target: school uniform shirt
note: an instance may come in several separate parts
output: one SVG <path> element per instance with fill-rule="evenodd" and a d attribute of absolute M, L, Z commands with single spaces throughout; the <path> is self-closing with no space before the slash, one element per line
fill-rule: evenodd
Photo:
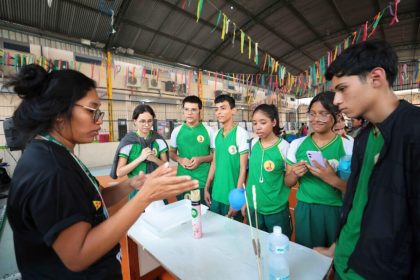
<path fill-rule="evenodd" d="M 179 157 L 191 159 L 193 157 L 208 156 L 214 147 L 214 132 L 210 127 L 200 122 L 197 126 L 191 127 L 185 123 L 175 128 L 171 134 L 170 145 L 171 148 L 177 149 Z M 205 162 L 200 164 L 197 168 L 192 170 L 184 168 L 181 164 L 178 164 L 177 175 L 188 175 L 199 181 L 199 187 L 204 189 L 210 167 L 210 162 Z"/>
<path fill-rule="evenodd" d="M 229 193 L 232 189 L 237 187 L 240 169 L 240 156 L 248 152 L 248 142 L 249 136 L 247 131 L 238 125 L 237 125 L 229 131 L 227 135 L 223 136 L 223 128 L 219 129 L 215 138 L 215 161 L 216 167 L 212 190 L 212 199 L 225 204 L 229 205 L 228 197 Z"/>
<path fill-rule="evenodd" d="M 340 235 L 336 243 L 336 247 L 334 257 L 334 263 L 335 269 L 342 279 L 365 279 L 348 267 L 347 263 L 350 256 L 353 252 L 360 237 L 361 225 L 364 210 L 368 201 L 368 190 L 369 180 L 384 144 L 383 136 L 379 133 L 375 133 L 375 129 L 372 128 L 369 135 L 364 156 L 363 163 L 357 185 L 353 202 L 353 206 L 349 212 L 348 218 L 341 230 Z"/>
<path fill-rule="evenodd" d="M 119 245 L 114 246 L 111 250 L 88 268 L 81 272 L 73 272 L 67 269 L 52 247 L 53 244 L 60 233 L 67 228 L 79 222 L 87 222 L 94 228 L 106 219 L 106 209 L 97 190 L 81 167 L 65 148 L 55 143 L 44 140 L 33 140 L 24 151 L 16 167 L 10 188 L 7 209 L 8 219 L 13 232 L 16 259 L 18 267 L 24 279 L 121 279 L 121 267 L 117 257 L 119 250 Z"/>
<path fill-rule="evenodd" d="M 322 147 L 318 147 L 312 139 L 312 133 L 311 135 L 294 140 L 290 145 L 287 156 L 287 162 L 292 165 L 303 160 L 310 163 L 306 153 L 308 151 L 320 151 L 322 154 L 324 159 L 327 159 L 331 166 L 337 171 L 338 164 L 341 157 L 352 154 L 353 142 L 349 140 L 337 135 L 327 144 Z M 296 196 L 298 200 L 307 203 L 320 204 L 332 206 L 342 206 L 342 195 L 341 191 L 326 183 L 319 178 L 313 175 L 309 171 L 299 179 L 300 184 Z"/>
<path fill-rule="evenodd" d="M 256 189 L 256 197 L 258 212 L 265 215 L 278 213 L 287 208 L 290 190 L 291 189 L 284 184 L 285 162 L 289 146 L 288 142 L 280 138 L 276 143 L 269 147 L 263 148 L 258 138 L 254 138 L 251 143 L 252 146 L 249 160 L 249 171 L 247 184 L 246 188 L 247 192 L 248 201 L 250 208 L 254 208 L 252 196 L 252 186 L 255 185 Z"/>
<path fill-rule="evenodd" d="M 119 157 L 127 158 L 127 164 L 129 164 L 140 156 L 142 151 L 142 146 L 139 142 L 134 144 L 130 144 L 122 147 L 119 153 Z M 163 139 L 156 139 L 152 144 L 151 148 L 156 157 L 160 158 L 160 154 L 167 152 L 167 147 Z M 138 165 L 129 173 L 126 175 L 130 178 L 138 175 L 141 171 L 146 173 L 146 162 L 144 161 Z"/>

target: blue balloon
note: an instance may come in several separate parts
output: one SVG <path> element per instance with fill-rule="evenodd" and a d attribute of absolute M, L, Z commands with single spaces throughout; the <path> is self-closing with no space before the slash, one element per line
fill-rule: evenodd
<path fill-rule="evenodd" d="M 229 194 L 229 203 L 233 210 L 238 211 L 241 209 L 246 202 L 245 197 L 245 190 L 242 188 L 236 188 L 232 190 L 231 190 Z"/>

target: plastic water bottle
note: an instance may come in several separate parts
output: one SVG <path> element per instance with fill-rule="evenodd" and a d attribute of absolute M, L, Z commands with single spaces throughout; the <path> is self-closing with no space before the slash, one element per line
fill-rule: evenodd
<path fill-rule="evenodd" d="M 274 226 L 273 231 L 269 236 L 268 241 L 268 262 L 269 280 L 288 280 L 290 274 L 288 261 L 287 257 L 287 253 L 289 248 L 289 240 L 287 236 L 283 234 L 280 226 Z"/>

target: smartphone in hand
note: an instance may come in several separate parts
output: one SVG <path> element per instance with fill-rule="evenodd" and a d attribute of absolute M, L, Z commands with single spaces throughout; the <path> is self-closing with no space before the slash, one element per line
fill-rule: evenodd
<path fill-rule="evenodd" d="M 319 151 L 307 151 L 306 153 L 309 160 L 312 166 L 316 167 L 315 166 L 314 162 L 316 162 L 323 167 L 325 167 L 325 159 L 323 157 L 322 153 Z"/>

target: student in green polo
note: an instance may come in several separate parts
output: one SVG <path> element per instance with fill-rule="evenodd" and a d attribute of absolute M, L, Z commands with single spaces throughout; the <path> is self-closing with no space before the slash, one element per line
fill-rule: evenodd
<path fill-rule="evenodd" d="M 214 159 L 212 162 L 205 187 L 205 197 L 206 203 L 210 206 L 210 210 L 216 213 L 233 217 L 237 220 L 241 220 L 241 214 L 229 207 L 228 195 L 231 190 L 237 187 L 242 188 L 245 182 L 246 174 L 246 169 L 248 158 L 248 132 L 234 122 L 233 117 L 236 111 L 235 104 L 235 100 L 231 97 L 227 95 L 220 95 L 215 98 L 215 113 L 217 120 L 224 126 L 216 133 L 215 144 Z M 212 183 L 211 196 L 210 195 L 210 187 Z"/>
<path fill-rule="evenodd" d="M 199 181 L 200 194 L 201 198 L 201 203 L 204 204 L 204 188 L 210 168 L 210 162 L 212 161 L 213 157 L 212 153 L 214 148 L 214 133 L 211 128 L 200 121 L 200 111 L 202 108 L 202 102 L 199 97 L 191 95 L 183 99 L 183 111 L 185 119 L 184 123 L 173 130 L 170 141 L 170 158 L 178 163 L 177 175 L 188 175 Z M 177 196 L 178 200 L 184 199 L 189 192 Z"/>
<path fill-rule="evenodd" d="M 339 109 L 333 105 L 334 92 L 322 92 L 315 96 L 310 103 L 307 115 L 313 130 L 311 135 L 294 140 L 290 145 L 287 157 L 287 166 L 285 182 L 288 186 L 295 186 L 299 181 L 299 188 L 296 196 L 298 201 L 294 211 L 295 217 L 295 242 L 311 248 L 317 246 L 330 246 L 334 241 L 342 204 L 342 197 L 346 189 L 346 182 L 340 179 L 336 174 L 336 170 L 341 157 L 352 154 L 353 142 L 333 133 L 332 129 L 336 121 L 336 116 Z M 307 151 L 321 151 L 325 167 L 315 161 L 311 164 L 307 155 Z"/>
<path fill-rule="evenodd" d="M 249 160 L 249 170 L 248 179 L 246 187 L 250 213 L 254 213 L 254 206 L 252 196 L 252 186 L 255 185 L 256 189 L 256 195 L 258 222 L 258 228 L 271 233 L 274 226 L 281 226 L 282 232 L 290 238 L 291 234 L 291 221 L 288 200 L 290 188 L 284 184 L 285 164 L 285 160 L 289 146 L 288 142 L 279 137 L 281 132 L 279 124 L 279 117 L 277 107 L 273 105 L 262 104 L 254 109 L 252 119 L 254 132 L 258 137 L 254 138 L 251 143 L 251 150 Z M 255 223 L 255 215 L 251 215 L 251 222 L 254 227 Z"/>
<path fill-rule="evenodd" d="M 126 143 L 117 148 L 118 160 L 116 171 L 116 176 L 121 177 L 126 175 L 130 178 L 136 176 L 141 172 L 146 173 L 150 173 L 159 166 L 168 161 L 168 158 L 166 153 L 168 150 L 167 145 L 164 140 L 152 131 L 155 114 L 152 108 L 148 105 L 141 104 L 134 109 L 132 117 L 134 124 L 137 128 L 137 131 L 126 135 L 121 141 L 121 143 Z M 138 192 L 135 190 L 129 194 L 129 200 Z M 156 204 L 160 202 L 155 202 Z"/>

